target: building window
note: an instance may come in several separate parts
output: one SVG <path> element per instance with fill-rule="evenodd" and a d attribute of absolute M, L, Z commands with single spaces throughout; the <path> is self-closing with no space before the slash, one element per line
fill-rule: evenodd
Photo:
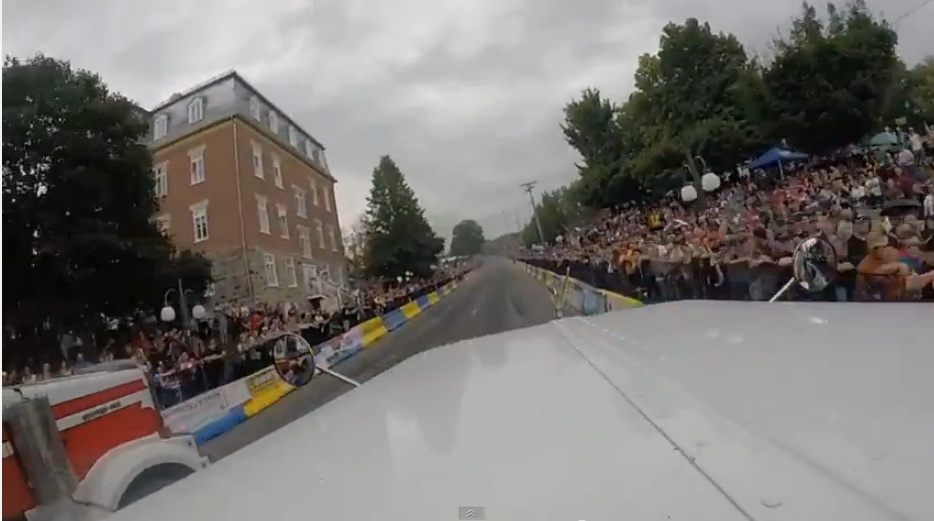
<path fill-rule="evenodd" d="M 198 184 L 205 181 L 204 146 L 202 146 L 189 152 L 190 164 L 190 181 L 192 185 Z"/>
<path fill-rule="evenodd" d="M 303 257 L 308 259 L 312 259 L 312 244 L 310 238 L 310 231 L 307 227 L 301 226 L 297 226 L 299 241 Z"/>
<path fill-rule="evenodd" d="M 337 252 L 338 250 L 336 238 L 335 229 L 333 225 L 329 224 L 328 223 L 327 228 L 328 237 L 331 247 L 332 251 Z"/>
<path fill-rule="evenodd" d="M 277 271 L 275 256 L 267 252 L 264 256 L 265 277 L 267 286 L 276 287 L 279 285 Z"/>
<path fill-rule="evenodd" d="M 268 117 L 269 121 L 269 127 L 273 134 L 278 134 L 279 122 L 277 113 L 271 110 Z"/>
<path fill-rule="evenodd" d="M 288 132 L 289 142 L 292 146 L 297 148 L 299 139 L 297 130 L 294 126 L 290 126 Z"/>
<path fill-rule="evenodd" d="M 330 191 L 328 186 L 324 186 L 322 192 L 322 197 L 324 201 L 324 205 L 327 212 L 331 212 L 332 208 L 331 209 L 331 204 Z"/>
<path fill-rule="evenodd" d="M 155 117 L 153 135 L 154 140 L 158 140 L 163 138 L 167 135 L 168 125 L 168 118 L 166 114 L 161 114 Z"/>
<path fill-rule="evenodd" d="M 318 238 L 319 247 L 322 249 L 326 249 L 325 237 L 324 233 L 324 229 L 322 221 L 316 219 L 315 222 L 316 231 Z"/>
<path fill-rule="evenodd" d="M 284 204 L 277 204 L 277 209 L 278 223 L 280 230 L 280 236 L 285 239 L 287 239 L 290 237 L 289 232 L 287 216 L 287 206 Z"/>
<path fill-rule="evenodd" d="M 154 193 L 155 197 L 163 197 L 167 196 L 168 192 L 167 161 L 157 165 L 153 168 L 154 186 Z"/>
<path fill-rule="evenodd" d="M 321 154 L 319 149 L 315 148 L 312 152 L 312 158 L 315 162 L 320 164 L 321 162 Z"/>
<path fill-rule="evenodd" d="M 308 139 L 305 143 L 305 153 L 308 158 L 312 158 L 314 154 L 315 147 L 312 141 Z"/>
<path fill-rule="evenodd" d="M 317 185 L 314 179 L 310 179 L 309 183 L 310 185 L 310 190 L 311 194 L 312 204 L 319 207 L 319 201 L 318 194 Z"/>
<path fill-rule="evenodd" d="M 191 206 L 190 208 L 192 215 L 194 238 L 194 242 L 197 243 L 208 240 L 209 236 L 209 225 L 207 209 L 208 207 L 207 201 L 202 201 Z"/>
<path fill-rule="evenodd" d="M 282 173 L 281 160 L 277 155 L 273 155 L 272 158 L 274 173 L 274 180 L 275 186 L 279 188 L 283 188 Z"/>
<path fill-rule="evenodd" d="M 250 99 L 249 104 L 249 108 L 251 116 L 255 119 L 259 121 L 261 118 L 260 109 L 260 105 L 258 97 L 254 95 Z"/>
<path fill-rule="evenodd" d="M 171 218 L 169 214 L 157 216 L 155 222 L 157 227 L 162 234 L 166 236 L 170 235 L 170 230 Z"/>
<path fill-rule="evenodd" d="M 287 282 L 289 287 L 298 287 L 298 282 L 296 270 L 295 261 L 293 257 L 287 257 L 285 260 L 285 265 L 287 278 Z"/>
<path fill-rule="evenodd" d="M 192 100 L 188 105 L 188 124 L 195 123 L 203 119 L 203 107 L 204 103 L 202 98 L 199 97 Z"/>
<path fill-rule="evenodd" d="M 298 217 L 307 218 L 307 211 L 306 194 L 304 190 L 296 186 L 293 186 L 295 202 L 296 206 L 296 214 Z"/>
<path fill-rule="evenodd" d="M 263 159 L 263 152 L 261 146 L 255 142 L 251 142 L 252 148 L 252 162 L 255 176 L 260 178 L 264 178 Z"/>
<path fill-rule="evenodd" d="M 259 225 L 259 229 L 261 233 L 270 234 L 270 225 L 267 198 L 260 196 L 256 196 L 257 206 L 257 213 Z"/>

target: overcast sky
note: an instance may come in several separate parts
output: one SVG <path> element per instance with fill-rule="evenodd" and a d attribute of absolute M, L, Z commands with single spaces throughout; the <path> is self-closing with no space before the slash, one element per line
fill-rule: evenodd
<path fill-rule="evenodd" d="M 337 197 L 345 230 L 364 210 L 370 175 L 380 155 L 390 154 L 402 168 L 437 231 L 446 236 L 461 218 L 474 218 L 486 228 L 488 238 L 515 229 L 515 219 L 529 217 L 528 198 L 517 185 L 535 179 L 543 189 L 555 188 L 574 178 L 576 155 L 563 140 L 559 127 L 562 107 L 585 87 L 594 86 L 621 100 L 631 89 L 638 55 L 657 50 L 659 29 L 667 22 L 694 16 L 710 22 L 715 29 L 736 33 L 749 49 L 760 50 L 800 8 L 801 0 L 752 0 L 744 2 L 707 0 L 347 0 L 3 0 L 3 53 L 24 56 L 40 51 L 99 73 L 112 88 L 149 107 L 184 89 L 230 69 L 236 69 L 327 147 L 329 164 L 338 180 Z M 920 0 L 869 0 L 869 5 L 898 21 L 902 58 L 913 62 L 934 51 L 934 4 Z"/>

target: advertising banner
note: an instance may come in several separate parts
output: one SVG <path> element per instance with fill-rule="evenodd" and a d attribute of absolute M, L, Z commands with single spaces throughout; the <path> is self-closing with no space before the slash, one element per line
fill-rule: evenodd
<path fill-rule="evenodd" d="M 246 378 L 246 386 L 250 395 L 254 397 L 261 393 L 266 389 L 276 384 L 279 379 L 274 367 L 271 366 Z"/>
<path fill-rule="evenodd" d="M 161 412 L 164 424 L 175 434 L 192 433 L 196 431 L 201 427 L 221 417 L 232 407 L 245 403 L 250 397 L 244 380 L 240 380 L 212 390 L 169 408 Z"/>

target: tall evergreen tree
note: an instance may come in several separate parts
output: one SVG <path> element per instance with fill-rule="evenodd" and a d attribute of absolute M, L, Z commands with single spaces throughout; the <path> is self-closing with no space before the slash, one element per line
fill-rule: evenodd
<path fill-rule="evenodd" d="M 428 276 L 444 248 L 444 240 L 436 235 L 425 217 L 424 212 L 410 186 L 406 182 L 403 174 L 390 156 L 382 156 L 372 175 L 371 187 L 365 219 L 366 241 L 365 271 L 367 275 L 393 278 L 411 273 L 417 276 Z"/>

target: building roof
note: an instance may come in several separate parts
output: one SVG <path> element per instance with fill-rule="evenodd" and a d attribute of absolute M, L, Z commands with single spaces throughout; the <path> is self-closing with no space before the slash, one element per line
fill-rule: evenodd
<path fill-rule="evenodd" d="M 158 104 L 148 112 L 155 113 L 163 109 L 173 103 L 178 99 L 187 97 L 204 89 L 232 78 L 241 83 L 258 97 L 263 102 L 275 111 L 322 149 L 326 151 L 326 147 L 315 138 L 312 134 L 308 132 L 291 117 L 257 89 L 241 75 L 235 70 L 231 69 L 183 91 L 174 94 L 168 99 Z"/>

